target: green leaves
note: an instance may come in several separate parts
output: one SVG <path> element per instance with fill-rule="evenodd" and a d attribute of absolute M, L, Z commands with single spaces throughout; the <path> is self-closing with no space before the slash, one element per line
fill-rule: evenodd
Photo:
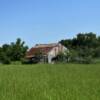
<path fill-rule="evenodd" d="M 77 36 L 71 39 L 61 40 L 60 43 L 69 49 L 70 53 L 70 57 L 73 58 L 77 58 L 79 61 L 82 57 L 82 59 L 87 60 L 89 59 L 90 62 L 90 58 L 91 59 L 95 58 L 100 57 L 100 36 L 96 36 L 96 34 L 92 32 L 88 32 L 90 33 L 80 33 L 76 35 Z"/>
<path fill-rule="evenodd" d="M 13 41 L 9 46 L 8 44 L 4 44 L 0 49 L 0 62 L 4 63 L 9 61 L 10 63 L 10 59 L 12 61 L 18 61 L 25 56 L 25 54 L 28 48 L 27 46 L 24 46 L 25 42 L 23 40 L 22 42 L 20 38 L 18 38 L 15 43 Z"/>

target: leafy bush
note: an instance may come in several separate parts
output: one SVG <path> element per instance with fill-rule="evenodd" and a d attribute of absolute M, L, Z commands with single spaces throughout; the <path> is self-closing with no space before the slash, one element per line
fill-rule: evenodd
<path fill-rule="evenodd" d="M 92 58 L 91 56 L 87 56 L 89 57 L 85 57 L 83 61 L 83 63 L 88 64 L 93 63 Z"/>
<path fill-rule="evenodd" d="M 2 61 L 3 64 L 10 64 L 11 62 L 11 60 L 9 58 L 5 57 Z"/>
<path fill-rule="evenodd" d="M 90 56 L 86 57 L 80 57 L 72 58 L 70 62 L 78 63 L 83 64 L 88 64 L 93 63 L 92 58 L 93 57 Z"/>
<path fill-rule="evenodd" d="M 60 63 L 64 62 L 62 63 L 68 62 L 68 58 L 67 53 L 63 52 L 65 53 L 60 52 L 57 56 L 52 59 L 52 61 L 56 62 L 57 63 L 62 62 Z"/>
<path fill-rule="evenodd" d="M 11 62 L 10 58 L 3 52 L 0 52 L 0 63 L 5 64 L 10 64 Z"/>

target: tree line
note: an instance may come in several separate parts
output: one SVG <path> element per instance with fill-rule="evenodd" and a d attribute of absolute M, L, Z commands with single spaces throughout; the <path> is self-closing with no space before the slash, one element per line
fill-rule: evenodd
<path fill-rule="evenodd" d="M 100 36 L 98 36 L 94 33 L 92 32 L 88 32 L 90 33 L 78 33 L 75 37 L 71 39 L 67 39 L 59 41 L 59 43 L 60 43 L 66 47 L 68 48 L 69 52 L 67 51 L 63 53 L 59 53 L 58 57 L 58 61 L 63 62 L 63 61 L 80 63 L 91 63 L 95 58 L 98 59 L 100 58 Z M 23 41 L 19 38 L 14 42 L 9 43 L 11 44 L 5 44 L 0 47 L 0 63 L 6 64 L 10 64 L 12 62 L 19 61 L 23 61 L 23 57 L 24 58 L 28 48 L 28 46 L 26 46 L 24 41 Z"/>
<path fill-rule="evenodd" d="M 94 33 L 92 32 L 88 32 L 90 33 L 78 33 L 75 38 L 62 40 L 61 39 L 60 43 L 69 49 L 70 52 L 69 53 L 70 61 L 73 62 L 85 63 L 89 63 L 93 61 L 92 60 L 96 58 L 100 58 L 100 36 L 98 36 Z"/>

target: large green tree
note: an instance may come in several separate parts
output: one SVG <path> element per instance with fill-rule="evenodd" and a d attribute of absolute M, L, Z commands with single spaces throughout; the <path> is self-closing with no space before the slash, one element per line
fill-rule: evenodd
<path fill-rule="evenodd" d="M 29 47 L 25 46 L 25 42 L 23 41 L 19 38 L 15 41 L 17 42 L 13 42 L 10 44 L 9 45 L 7 44 L 2 45 L 2 47 L 0 47 L 0 62 L 3 63 L 10 63 L 10 61 L 17 61 L 21 60 L 21 57 L 22 59 L 25 55 L 28 48 Z"/>
<path fill-rule="evenodd" d="M 27 46 L 24 46 L 25 42 L 23 40 L 22 42 L 20 38 L 18 38 L 15 43 L 13 41 L 10 46 L 11 46 L 11 56 L 12 54 L 11 60 L 17 61 L 18 60 L 19 60 L 24 57 L 26 52 L 28 48 Z"/>
<path fill-rule="evenodd" d="M 61 40 L 60 43 L 66 47 L 71 51 L 73 51 L 77 52 L 78 55 L 77 55 L 80 59 L 80 57 L 84 59 L 86 58 L 90 58 L 88 59 L 92 58 L 96 57 L 94 58 L 100 57 L 100 36 L 96 36 L 96 34 L 92 32 L 88 32 L 90 33 L 79 33 L 76 35 L 77 36 L 71 39 Z"/>

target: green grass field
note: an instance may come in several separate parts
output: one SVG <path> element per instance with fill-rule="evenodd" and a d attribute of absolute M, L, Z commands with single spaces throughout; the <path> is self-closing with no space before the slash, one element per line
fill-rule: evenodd
<path fill-rule="evenodd" d="M 100 64 L 83 65 L 75 64 L 59 64 L 57 65 L 0 65 L 0 100 L 100 100 Z"/>

